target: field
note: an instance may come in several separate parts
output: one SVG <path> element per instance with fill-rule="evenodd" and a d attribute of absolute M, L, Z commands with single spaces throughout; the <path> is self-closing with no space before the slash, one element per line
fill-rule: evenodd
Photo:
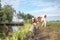
<path fill-rule="evenodd" d="M 24 23 L 24 27 L 15 32 L 12 33 L 12 37 L 5 37 L 4 39 L 0 38 L 0 40 L 60 40 L 60 22 L 47 22 L 47 27 L 43 28 L 45 27 L 40 27 L 39 31 L 35 32 L 38 33 L 32 37 L 28 37 L 27 34 L 28 36 L 28 30 L 31 26 L 32 25 L 28 23 Z"/>

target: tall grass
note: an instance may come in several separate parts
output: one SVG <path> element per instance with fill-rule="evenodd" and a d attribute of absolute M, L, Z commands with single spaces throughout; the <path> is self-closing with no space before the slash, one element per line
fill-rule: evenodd
<path fill-rule="evenodd" d="M 25 25 L 16 31 L 12 33 L 12 37 L 8 37 L 8 36 L 3 39 L 4 38 L 0 38 L 0 40 L 20 40 L 18 39 L 23 40 L 24 40 L 24 39 L 26 36 L 29 29 L 31 25 L 32 24 L 26 23 L 23 24 Z"/>
<path fill-rule="evenodd" d="M 11 40 L 16 40 L 21 39 L 19 40 L 24 40 L 24 39 L 26 36 L 29 29 L 31 25 L 32 24 L 26 23 L 25 22 L 24 27 L 13 33 Z"/>

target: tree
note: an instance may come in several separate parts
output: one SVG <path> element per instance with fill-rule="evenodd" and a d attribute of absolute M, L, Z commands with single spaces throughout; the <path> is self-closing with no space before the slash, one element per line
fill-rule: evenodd
<path fill-rule="evenodd" d="M 35 16 L 32 16 L 32 15 L 28 13 L 29 14 L 25 14 L 23 11 L 22 13 L 19 11 L 18 15 L 24 19 L 25 20 L 31 19 L 33 17 Z"/>
<path fill-rule="evenodd" d="M 14 10 L 11 6 L 12 5 L 6 5 L 3 7 L 1 7 L 1 0 L 0 1 L 0 22 L 5 22 L 7 20 L 9 22 L 13 21 L 12 20 L 13 9 Z"/>
<path fill-rule="evenodd" d="M 1 9 L 1 0 L 0 1 L 0 11 Z"/>
<path fill-rule="evenodd" d="M 19 16 L 25 20 L 25 15 L 22 11 L 22 14 L 19 10 L 18 16 Z"/>
<path fill-rule="evenodd" d="M 3 18 L 6 22 L 6 19 L 9 23 L 10 22 L 12 21 L 13 11 L 14 9 L 9 5 L 5 5 L 3 8 L 3 12 L 4 14 Z M 5 20 L 4 18 L 5 16 Z"/>
<path fill-rule="evenodd" d="M 30 19 L 35 16 L 32 16 L 32 15 L 28 13 L 27 15 L 26 13 L 26 20 Z"/>
<path fill-rule="evenodd" d="M 14 9 L 9 5 L 6 5 L 2 7 L 0 11 L 0 22 L 7 22 L 5 21 L 11 22 L 12 21 L 13 13 Z M 0 26 L 0 31 L 5 32 L 7 31 L 4 27 Z M 7 26 L 10 30 L 12 28 L 8 26 Z"/>
<path fill-rule="evenodd" d="M 0 1 L 0 22 L 2 19 L 1 17 L 3 14 L 1 10 L 1 0 Z"/>

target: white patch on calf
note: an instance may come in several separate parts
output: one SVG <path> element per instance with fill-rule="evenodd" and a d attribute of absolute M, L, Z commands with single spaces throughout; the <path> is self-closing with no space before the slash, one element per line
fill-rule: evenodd
<path fill-rule="evenodd" d="M 42 23 L 41 28 L 44 24 L 44 27 L 46 27 L 46 18 L 42 17 L 41 21 Z"/>

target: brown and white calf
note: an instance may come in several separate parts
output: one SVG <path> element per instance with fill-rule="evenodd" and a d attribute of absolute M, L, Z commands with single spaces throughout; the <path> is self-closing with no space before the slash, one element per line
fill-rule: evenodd
<path fill-rule="evenodd" d="M 46 15 L 45 15 L 41 17 L 40 16 L 36 18 L 32 18 L 32 23 L 42 23 L 41 28 L 44 24 L 44 27 L 46 27 Z"/>
<path fill-rule="evenodd" d="M 34 18 L 33 17 L 31 21 L 33 25 L 29 30 L 32 31 L 34 28 L 35 25 L 37 29 L 38 28 L 40 27 L 40 23 L 41 23 L 41 27 L 44 27 L 42 26 L 46 27 L 46 15 L 42 16 L 41 18 L 41 16 Z"/>

